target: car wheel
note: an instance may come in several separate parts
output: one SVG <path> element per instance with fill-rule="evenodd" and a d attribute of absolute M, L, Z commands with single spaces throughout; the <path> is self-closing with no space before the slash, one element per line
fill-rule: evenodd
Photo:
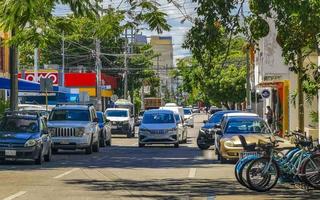
<path fill-rule="evenodd" d="M 132 131 L 130 129 L 127 133 L 127 138 L 131 138 L 132 136 Z"/>
<path fill-rule="evenodd" d="M 93 148 L 92 149 L 92 144 L 91 144 L 85 149 L 85 153 L 88 154 L 92 154 Z"/>
<path fill-rule="evenodd" d="M 202 140 L 199 136 L 197 139 L 197 144 L 198 148 L 202 150 L 206 150 L 210 148 L 210 145 L 205 143 L 206 142 L 202 142 L 203 138 Z"/>
<path fill-rule="evenodd" d="M 42 151 L 42 147 L 39 153 L 39 155 L 37 159 L 35 159 L 35 164 L 40 165 L 43 163 L 44 158 L 42 157 L 44 157 Z"/>
<path fill-rule="evenodd" d="M 106 146 L 105 137 L 104 138 L 103 133 L 99 139 L 99 144 L 100 142 L 99 146 L 101 147 L 105 147 Z"/>
<path fill-rule="evenodd" d="M 106 146 L 111 146 L 112 141 L 111 143 L 111 138 L 107 141 L 106 142 Z"/>
<path fill-rule="evenodd" d="M 52 148 L 52 154 L 57 154 L 58 153 L 58 149 L 54 148 Z"/>
<path fill-rule="evenodd" d="M 49 148 L 48 152 L 44 157 L 44 161 L 49 162 L 51 161 L 52 155 L 52 150 L 53 149 Z"/>
<path fill-rule="evenodd" d="M 179 143 L 175 143 L 174 146 L 175 148 L 179 148 Z"/>
<path fill-rule="evenodd" d="M 146 145 L 139 142 L 138 146 L 140 147 L 144 147 Z"/>
<path fill-rule="evenodd" d="M 93 152 L 99 152 L 99 141 L 98 141 L 93 145 L 93 149 L 92 147 Z"/>

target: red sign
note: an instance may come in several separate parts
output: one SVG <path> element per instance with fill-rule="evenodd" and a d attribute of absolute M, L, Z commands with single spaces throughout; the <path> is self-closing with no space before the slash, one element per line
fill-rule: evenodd
<path fill-rule="evenodd" d="M 43 78 L 51 78 L 53 80 L 53 84 L 56 85 L 58 84 L 58 73 L 56 72 L 38 72 L 38 79 L 36 80 L 36 76 L 34 72 L 26 72 L 25 75 L 25 80 L 34 81 L 35 81 L 39 82 L 40 84 L 40 79 Z M 22 77 L 21 73 L 19 73 L 18 78 L 21 78 Z"/>
<path fill-rule="evenodd" d="M 94 73 L 65 73 L 65 86 L 68 87 L 96 87 L 96 74 Z"/>

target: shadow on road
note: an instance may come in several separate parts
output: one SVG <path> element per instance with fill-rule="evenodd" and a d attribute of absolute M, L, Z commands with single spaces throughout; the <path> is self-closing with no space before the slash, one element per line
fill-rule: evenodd
<path fill-rule="evenodd" d="M 242 187 L 237 183 L 230 179 L 220 180 L 198 179 L 166 179 L 142 181 L 134 180 L 120 179 L 109 181 L 85 180 L 79 180 L 75 179 L 66 181 L 64 182 L 71 185 L 81 185 L 87 189 L 93 191 L 118 191 L 119 197 L 124 198 L 128 197 L 133 198 L 171 199 L 181 199 L 181 197 L 207 197 L 214 194 L 217 198 L 224 199 L 224 197 L 235 195 L 244 197 L 247 196 L 251 198 L 255 196 L 259 196 L 263 195 L 263 199 L 293 199 L 300 200 L 304 199 L 313 200 L 320 198 L 320 193 L 316 191 L 311 191 L 307 192 L 284 186 L 277 187 L 266 193 L 259 193 L 251 191 Z"/>

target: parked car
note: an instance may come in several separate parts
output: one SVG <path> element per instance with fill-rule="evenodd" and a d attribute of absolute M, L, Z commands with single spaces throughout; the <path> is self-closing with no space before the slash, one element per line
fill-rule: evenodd
<path fill-rule="evenodd" d="M 140 126 L 141 122 L 143 118 L 143 115 L 145 111 L 140 111 L 136 120 L 135 125 L 136 126 Z"/>
<path fill-rule="evenodd" d="M 243 147 L 240 140 L 238 135 L 243 135 L 248 145 L 253 144 L 257 144 L 261 142 L 266 143 L 271 140 L 268 139 L 272 136 L 271 130 L 263 119 L 259 117 L 253 116 L 240 116 L 238 117 L 231 117 L 227 119 L 224 126 L 222 126 L 220 130 L 217 130 L 216 134 L 220 136 L 219 140 L 217 140 L 217 144 L 216 149 L 218 158 L 222 163 L 228 160 L 238 160 L 241 152 L 243 151 Z M 289 141 L 285 141 L 284 139 L 278 138 L 276 140 L 283 140 L 282 147 L 286 146 L 288 147 L 292 147 Z"/>
<path fill-rule="evenodd" d="M 216 113 L 216 112 L 223 111 L 223 110 L 224 109 L 213 106 L 211 106 L 208 112 L 209 112 L 210 115 L 212 115 Z"/>
<path fill-rule="evenodd" d="M 86 154 L 90 154 L 93 152 L 99 152 L 99 131 L 98 120 L 94 106 L 91 104 L 58 104 L 51 112 L 48 122 L 48 126 L 49 132 L 52 136 L 53 143 L 52 148 L 53 153 L 55 153 L 60 149 L 68 149 L 72 150 L 79 149 L 85 149 Z"/>
<path fill-rule="evenodd" d="M 127 138 L 135 137 L 133 136 L 135 135 L 134 128 L 134 116 L 130 114 L 130 110 L 125 108 L 108 108 L 105 112 L 106 117 L 111 123 L 111 133 L 114 134 L 126 134 Z"/>
<path fill-rule="evenodd" d="M 111 134 L 111 128 L 110 121 L 106 119 L 106 117 L 103 112 L 99 111 L 97 111 L 98 122 L 100 130 L 99 135 L 99 145 L 100 147 L 111 146 L 112 137 Z"/>
<path fill-rule="evenodd" d="M 162 110 L 156 109 L 158 110 L 149 110 L 144 113 L 143 119 L 141 124 L 139 128 L 139 147 L 143 147 L 147 144 L 173 144 L 177 149 L 179 146 L 179 139 L 178 128 L 175 117 L 174 112 L 170 110 Z"/>
<path fill-rule="evenodd" d="M 188 132 L 187 127 L 184 123 L 182 118 L 180 114 L 176 113 L 174 113 L 175 118 L 178 130 L 179 138 L 179 142 L 182 143 L 187 143 Z"/>
<path fill-rule="evenodd" d="M 43 116 L 39 115 L 37 112 L 27 111 L 17 111 L 13 112 L 6 112 L 0 123 L 0 160 L 16 161 L 23 160 L 30 160 L 35 162 L 35 164 L 42 164 L 43 161 L 50 161 L 52 156 L 51 145 L 51 138 L 48 132 L 47 128 L 46 121 Z"/>
<path fill-rule="evenodd" d="M 197 139 L 197 146 L 202 150 L 208 149 L 211 146 L 215 144 L 215 139 L 214 128 L 215 126 L 220 124 L 222 119 L 224 115 L 228 113 L 233 113 L 238 112 L 240 111 L 232 110 L 224 110 L 226 111 L 221 111 L 217 112 L 210 117 L 209 120 L 204 120 L 204 125 L 200 128 L 199 133 Z"/>
<path fill-rule="evenodd" d="M 192 128 L 194 128 L 194 118 L 193 113 L 191 108 L 185 108 L 183 109 L 184 111 L 184 123 L 188 126 Z"/>

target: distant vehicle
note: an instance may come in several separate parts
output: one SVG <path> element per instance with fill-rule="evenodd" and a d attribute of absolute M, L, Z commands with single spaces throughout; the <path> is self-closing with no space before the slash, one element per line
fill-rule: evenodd
<path fill-rule="evenodd" d="M 149 98 L 144 98 L 144 109 L 146 110 L 153 109 L 157 109 L 162 106 L 162 100 L 161 98 L 153 97 L 147 97 Z"/>
<path fill-rule="evenodd" d="M 191 108 L 183 108 L 184 112 L 184 121 L 185 125 L 190 126 L 188 127 L 194 128 L 194 118 L 193 113 Z"/>
<path fill-rule="evenodd" d="M 58 104 L 51 112 L 48 122 L 48 126 L 49 132 L 52 136 L 53 144 L 52 149 L 55 154 L 59 149 L 68 149 L 72 150 L 79 149 L 85 149 L 86 154 L 90 154 L 93 152 L 99 152 L 99 131 L 98 120 L 94 106 L 91 104 Z"/>
<path fill-rule="evenodd" d="M 178 113 L 174 112 L 174 114 L 178 130 L 179 136 L 179 142 L 182 143 L 187 143 L 188 132 L 187 127 L 184 123 L 183 120 L 182 116 Z"/>
<path fill-rule="evenodd" d="M 192 106 L 192 112 L 195 113 L 200 113 L 200 108 L 198 106 L 194 106 L 193 108 Z"/>
<path fill-rule="evenodd" d="M 183 120 L 184 123 L 184 112 L 183 107 L 175 106 L 163 106 L 165 107 L 161 107 L 158 109 L 165 110 L 170 110 L 174 112 L 179 114 Z"/>
<path fill-rule="evenodd" d="M 134 104 L 133 104 L 129 101 L 125 99 L 118 99 L 114 104 L 115 108 L 124 108 L 129 109 L 130 113 L 130 115 L 134 116 L 135 115 L 135 111 Z"/>
<path fill-rule="evenodd" d="M 111 146 L 111 142 L 112 138 L 111 133 L 111 128 L 110 121 L 106 119 L 106 117 L 103 112 L 99 111 L 97 111 L 98 122 L 100 130 L 99 139 L 99 141 L 100 147 Z"/>
<path fill-rule="evenodd" d="M 166 102 L 165 107 L 176 107 L 179 106 L 175 103 L 167 103 Z"/>
<path fill-rule="evenodd" d="M 145 111 L 140 111 L 136 120 L 135 126 L 140 126 L 141 122 L 143 118 L 143 115 Z"/>
<path fill-rule="evenodd" d="M 130 114 L 130 110 L 125 108 L 108 108 L 105 112 L 106 117 L 111 123 L 111 133 L 114 134 L 126 134 L 127 138 L 135 137 L 134 136 L 135 132 L 134 131 L 134 116 Z"/>
<path fill-rule="evenodd" d="M 202 150 L 208 149 L 211 146 L 215 144 L 215 137 L 214 130 L 215 126 L 220 126 L 221 121 L 224 115 L 228 113 L 234 113 L 239 112 L 241 111 L 231 110 L 224 110 L 226 111 L 221 111 L 217 112 L 210 117 L 209 120 L 204 120 L 204 125 L 200 128 L 199 133 L 197 139 L 197 146 Z"/>
<path fill-rule="evenodd" d="M 216 106 L 211 106 L 208 112 L 209 112 L 210 116 L 211 115 L 217 112 L 222 111 L 224 110 L 222 108 L 214 107 Z"/>
<path fill-rule="evenodd" d="M 21 111 L 33 111 L 37 112 L 41 115 L 47 118 L 49 117 L 50 112 L 54 106 L 50 105 L 48 105 L 48 109 L 46 109 L 46 105 L 42 105 L 26 104 L 19 104 L 18 106 L 18 110 Z"/>
<path fill-rule="evenodd" d="M 37 112 L 27 111 L 18 111 L 14 112 L 6 112 L 0 123 L 0 160 L 16 161 L 23 160 L 30 160 L 35 162 L 35 164 L 42 164 L 43 161 L 50 161 L 52 156 L 51 145 L 51 138 L 48 132 L 47 128 L 46 121 L 43 116 L 39 115 Z"/>
<path fill-rule="evenodd" d="M 179 146 L 179 139 L 178 128 L 174 113 L 173 111 L 169 110 L 162 110 L 156 109 L 158 110 L 149 110 L 144 113 L 143 119 L 139 128 L 139 147 L 143 147 L 147 144 L 173 144 L 177 149 Z"/>
<path fill-rule="evenodd" d="M 219 159 L 222 163 L 228 160 L 238 160 L 240 153 L 243 149 L 241 142 L 238 135 L 244 136 L 248 144 L 256 143 L 257 144 L 262 141 L 268 142 L 269 138 L 272 134 L 270 129 L 266 123 L 262 118 L 254 116 L 237 116 L 239 117 L 234 117 L 227 119 L 225 124 L 222 129 L 216 131 L 216 134 L 220 136 L 216 143 L 217 145 L 215 150 L 218 156 L 218 161 Z"/>

